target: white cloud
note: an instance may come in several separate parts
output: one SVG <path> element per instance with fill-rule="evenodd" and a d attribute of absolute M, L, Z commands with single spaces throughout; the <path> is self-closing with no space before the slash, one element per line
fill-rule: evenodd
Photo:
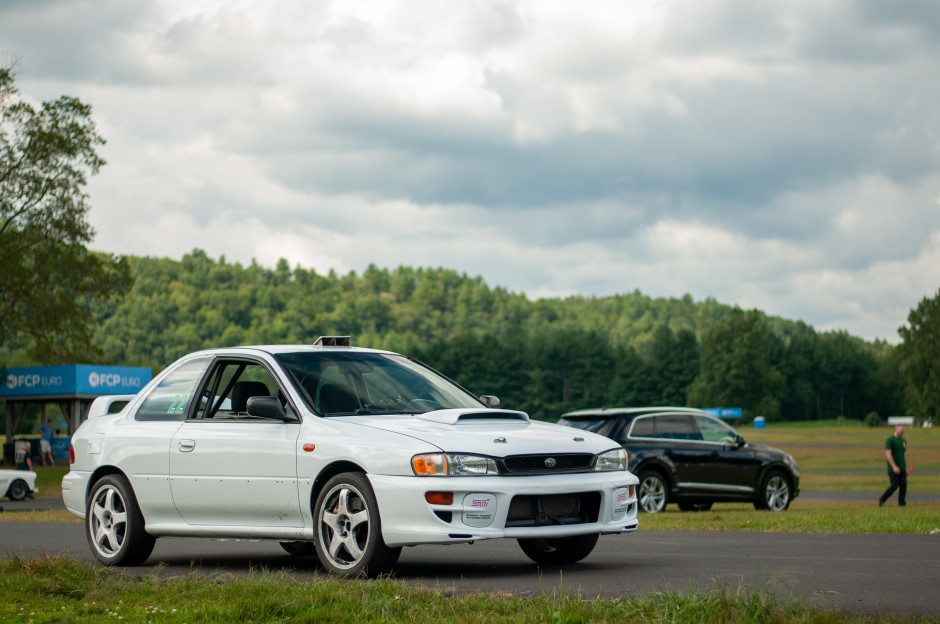
<path fill-rule="evenodd" d="M 933 79 L 940 38 L 940 10 L 929 3 L 910 5 L 805 0 L 781 5 L 731 3 L 726 0 L 605 1 L 582 5 L 547 0 L 490 0 L 463 4 L 382 0 L 351 2 L 191 0 L 131 3 L 72 0 L 53 3 L 9 2 L 0 5 L 0 40 L 21 58 L 18 85 L 34 101 L 73 93 L 94 106 L 110 164 L 89 185 L 97 248 L 114 252 L 177 257 L 196 247 L 231 260 L 272 264 L 280 257 L 319 270 L 360 270 L 369 265 L 447 266 L 533 296 L 643 291 L 653 295 L 707 297 L 862 335 L 893 340 L 909 309 L 940 286 L 940 83 Z"/>

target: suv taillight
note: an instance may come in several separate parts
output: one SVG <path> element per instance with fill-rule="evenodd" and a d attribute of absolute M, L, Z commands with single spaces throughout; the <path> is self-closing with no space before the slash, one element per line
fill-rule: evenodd
<path fill-rule="evenodd" d="M 71 465 L 75 463 L 75 455 L 74 448 L 72 444 L 70 444 L 69 447 L 69 464 Z"/>

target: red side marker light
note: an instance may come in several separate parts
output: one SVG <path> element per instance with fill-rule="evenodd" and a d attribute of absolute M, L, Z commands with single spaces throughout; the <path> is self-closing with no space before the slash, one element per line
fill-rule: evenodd
<path fill-rule="evenodd" d="M 316 449 L 315 444 L 311 443 L 304 443 L 302 449 L 306 452 L 312 452 Z"/>
<path fill-rule="evenodd" d="M 454 496 L 453 492 L 442 492 L 432 491 L 430 492 L 426 492 L 425 497 L 426 501 L 431 504 L 442 505 L 453 505 Z"/>

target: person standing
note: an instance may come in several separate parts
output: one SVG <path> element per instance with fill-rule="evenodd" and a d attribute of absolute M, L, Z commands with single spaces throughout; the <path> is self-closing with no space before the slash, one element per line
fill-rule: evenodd
<path fill-rule="evenodd" d="M 895 490 L 899 490 L 899 506 L 906 506 L 907 478 L 907 466 L 905 456 L 907 443 L 904 437 L 904 428 L 903 424 L 897 424 L 893 435 L 888 437 L 885 443 L 885 455 L 887 463 L 887 471 L 890 483 L 888 487 L 879 499 L 879 506 L 883 506 L 889 497 L 893 494 Z"/>
<path fill-rule="evenodd" d="M 48 459 L 49 465 L 55 465 L 51 444 L 53 435 L 53 430 L 51 424 L 51 420 L 47 418 L 39 427 L 41 439 L 40 440 L 41 458 L 43 466 L 47 466 L 47 457 Z"/>
<path fill-rule="evenodd" d="M 18 440 L 14 442 L 14 460 L 16 470 L 32 471 L 31 450 L 30 442 L 27 440 Z"/>

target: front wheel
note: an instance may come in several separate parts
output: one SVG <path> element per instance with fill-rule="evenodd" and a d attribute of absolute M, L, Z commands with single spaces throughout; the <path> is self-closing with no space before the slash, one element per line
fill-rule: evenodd
<path fill-rule="evenodd" d="M 344 576 L 353 576 L 361 574 L 372 577 L 391 571 L 400 554 L 401 548 L 388 548 L 382 539 L 379 509 L 372 488 L 364 474 L 350 472 L 337 475 L 328 481 L 317 498 L 315 506 L 316 536 L 316 550 L 321 562 L 327 571 Z"/>
<path fill-rule="evenodd" d="M 783 511 L 788 508 L 792 499 L 791 488 L 789 480 L 781 473 L 775 471 L 767 474 L 764 478 L 758 494 L 759 498 L 754 503 L 755 509 L 765 509 L 776 512 Z"/>
<path fill-rule="evenodd" d="M 131 566 L 141 564 L 151 555 L 156 539 L 145 531 L 145 523 L 130 484 L 123 475 L 115 474 L 105 476 L 95 482 L 87 501 L 86 514 L 86 535 L 93 554 L 97 560 L 106 565 L 120 565 Z"/>
<path fill-rule="evenodd" d="M 22 501 L 29 495 L 30 490 L 26 482 L 21 479 L 16 479 L 10 485 L 7 492 L 7 497 L 12 501 Z"/>
<path fill-rule="evenodd" d="M 668 490 L 666 482 L 659 472 L 652 471 L 644 471 L 639 476 L 640 483 L 639 484 L 638 494 L 639 506 L 641 510 L 647 513 L 657 513 L 664 510 L 668 501 Z"/>
<path fill-rule="evenodd" d="M 549 539 L 519 539 L 518 543 L 525 554 L 536 563 L 547 565 L 563 565 L 577 562 L 588 556 L 593 550 L 599 538 L 598 534 Z"/>

